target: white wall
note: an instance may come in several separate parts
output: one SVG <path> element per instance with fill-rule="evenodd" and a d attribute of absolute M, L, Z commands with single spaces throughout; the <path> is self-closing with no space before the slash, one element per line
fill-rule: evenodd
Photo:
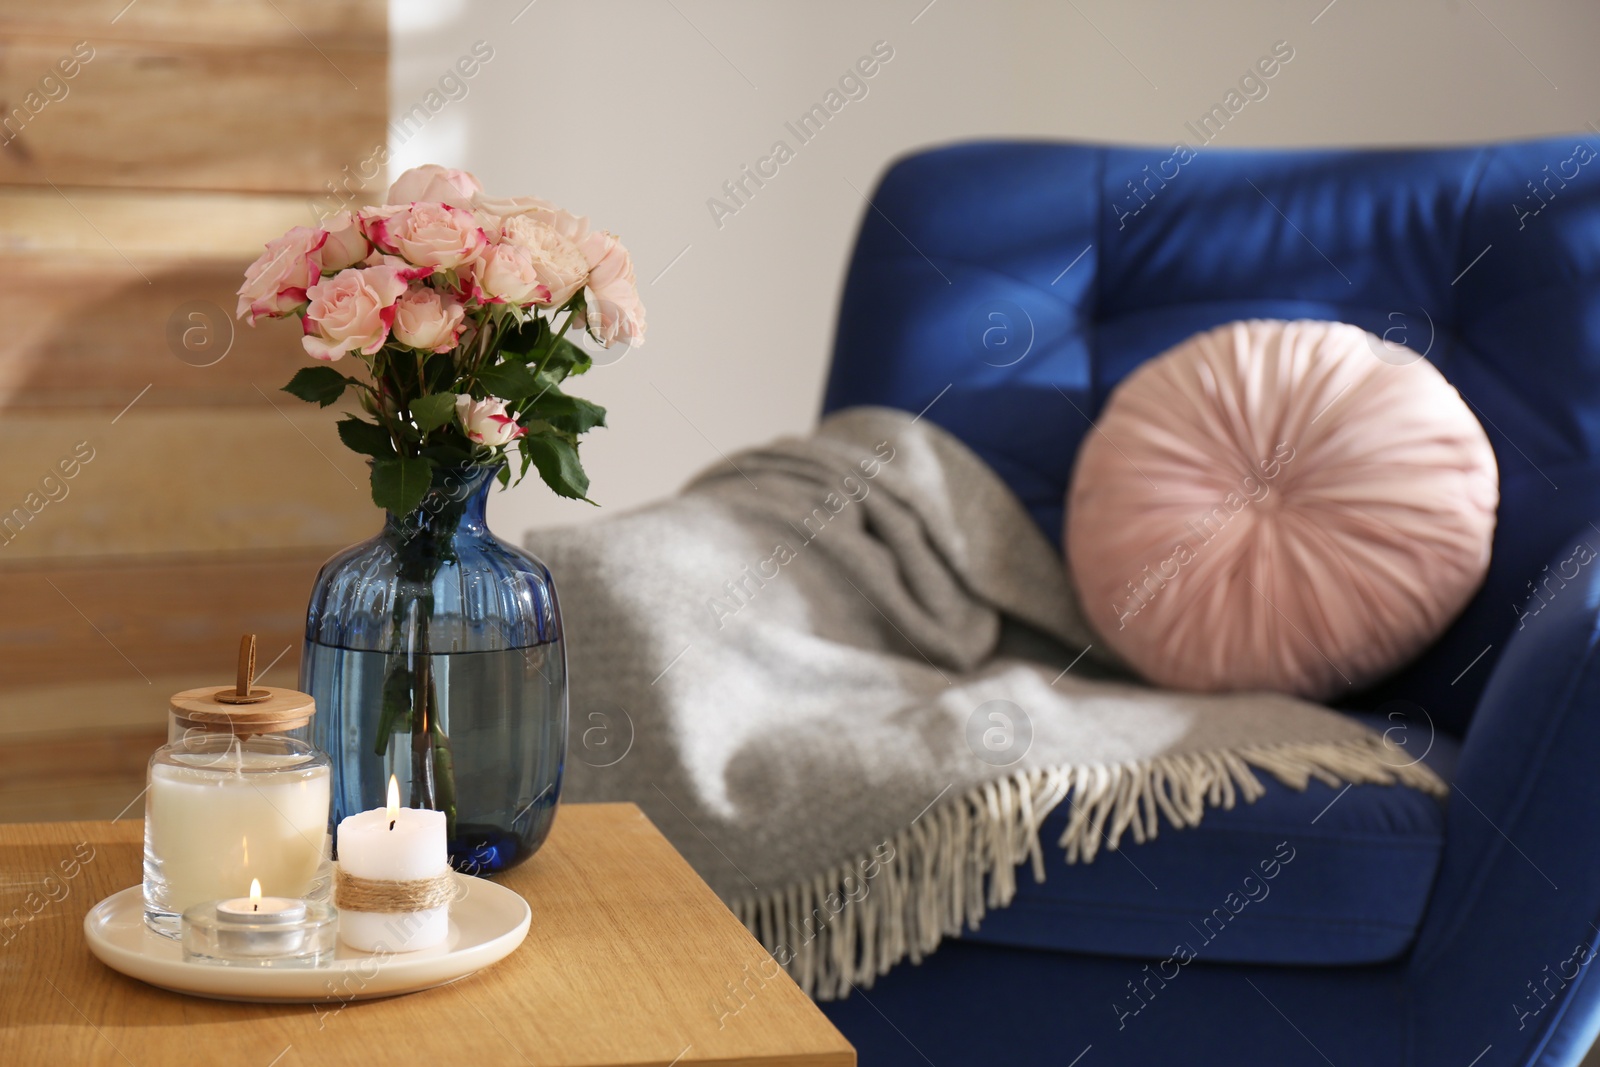
<path fill-rule="evenodd" d="M 1393 4 L 1372 0 L 1178 2 L 934 0 L 735 2 L 731 0 L 454 0 L 392 0 L 391 113 L 407 111 L 480 39 L 494 57 L 394 153 L 395 168 L 434 161 L 475 171 L 491 193 L 543 195 L 620 234 L 634 253 L 649 320 L 649 344 L 578 382 L 576 390 L 608 406 L 612 427 L 592 434 L 582 449 L 595 498 L 614 511 L 665 495 L 695 471 L 748 444 L 810 427 L 818 408 L 844 265 L 869 190 L 888 160 L 915 147 L 970 137 L 1033 136 L 1170 144 L 1278 40 L 1288 41 L 1296 56 L 1215 142 L 1219 145 L 1440 143 L 1551 134 L 1600 122 L 1600 68 L 1589 53 L 1600 36 L 1600 5 L 1502 0 Z M 813 141 L 803 146 L 783 127 L 821 98 L 879 40 L 894 55 Z M 534 479 L 494 503 L 500 531 L 593 519 L 605 512 L 553 498 Z M 706 201 L 779 138 L 797 150 L 794 158 L 735 215 L 715 224 Z"/>

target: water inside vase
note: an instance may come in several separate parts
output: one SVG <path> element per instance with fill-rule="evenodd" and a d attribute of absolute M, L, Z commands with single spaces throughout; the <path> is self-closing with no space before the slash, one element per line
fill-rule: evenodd
<path fill-rule="evenodd" d="M 448 843 L 453 867 L 468 874 L 491 874 L 508 869 L 530 856 L 543 842 L 555 815 L 566 744 L 565 657 L 559 640 L 525 648 L 406 657 L 410 668 L 429 671 L 437 701 L 437 719 L 453 768 L 455 819 Z M 306 641 L 302 671 L 318 710 L 312 725 L 315 742 L 334 759 L 330 831 L 347 815 L 383 806 L 390 774 L 398 779 L 402 806 L 426 806 L 416 798 L 428 795 L 428 783 L 415 781 L 417 773 L 428 774 L 429 761 L 416 759 L 411 725 L 400 721 L 392 731 L 382 752 L 377 751 L 384 686 L 395 665 L 393 656 L 383 651 L 358 651 Z M 421 744 L 438 743 L 425 732 Z"/>

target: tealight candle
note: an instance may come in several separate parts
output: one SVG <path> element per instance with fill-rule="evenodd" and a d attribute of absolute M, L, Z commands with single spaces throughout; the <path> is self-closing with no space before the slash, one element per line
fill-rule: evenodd
<path fill-rule="evenodd" d="M 282 924 L 296 922 L 304 918 L 306 910 L 304 901 L 278 897 L 263 897 L 259 880 L 252 878 L 249 897 L 220 901 L 216 907 L 220 920 L 243 923 Z"/>
<path fill-rule="evenodd" d="M 264 967 L 268 968 L 318 966 L 334 958 L 337 912 L 328 902 L 263 896 L 259 880 L 252 880 L 249 896 L 201 903 L 185 909 L 180 924 L 184 960 L 201 964 Z"/>
<path fill-rule="evenodd" d="M 295 953 L 305 939 L 302 926 L 308 910 L 304 901 L 280 897 L 263 897 L 259 880 L 252 878 L 249 897 L 219 901 L 216 905 L 219 943 L 235 955 L 246 956 L 271 956 Z"/>
<path fill-rule="evenodd" d="M 443 812 L 399 807 L 398 782 L 391 776 L 386 807 L 351 815 L 339 823 L 336 840 L 340 871 L 349 878 L 395 886 L 438 879 L 449 872 L 445 816 Z M 379 911 L 352 908 L 341 894 L 339 936 L 346 945 L 362 951 L 413 951 L 438 945 L 448 938 L 449 902 L 420 910 Z"/>

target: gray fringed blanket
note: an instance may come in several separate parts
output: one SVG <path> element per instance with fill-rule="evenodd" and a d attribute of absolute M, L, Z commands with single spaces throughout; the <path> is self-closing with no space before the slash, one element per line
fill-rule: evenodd
<path fill-rule="evenodd" d="M 1193 827 L 1207 810 L 1259 797 L 1258 770 L 1300 789 L 1313 777 L 1329 782 L 1396 783 L 1442 793 L 1443 783 L 1360 725 L 1307 703 L 1275 695 L 1207 696 L 1148 689 L 1117 675 L 1080 616 L 1061 559 L 996 474 L 947 432 L 897 411 L 864 407 L 830 417 L 814 435 L 749 451 L 699 477 L 676 498 L 584 528 L 533 533 L 528 544 L 555 573 L 569 642 L 572 734 L 565 799 L 635 801 L 807 991 L 824 998 L 845 995 L 907 956 L 917 959 L 1012 897 L 1020 863 L 1044 877 L 1037 828 L 1058 803 L 1073 806 L 1061 845 L 1070 861 L 1091 862 L 1100 848 L 1154 837 L 1160 822 Z"/>

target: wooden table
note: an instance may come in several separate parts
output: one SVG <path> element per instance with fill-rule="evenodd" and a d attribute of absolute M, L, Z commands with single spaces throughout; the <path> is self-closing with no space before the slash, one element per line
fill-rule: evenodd
<path fill-rule="evenodd" d="M 532 860 L 499 879 L 530 901 L 533 923 L 525 944 L 502 963 L 444 987 L 385 1000 L 323 1005 L 254 1005 L 210 1001 L 167 992 L 115 973 L 90 955 L 82 935 L 82 917 L 95 902 L 140 880 L 142 825 L 136 821 L 0 825 L 0 1065 L 230 1066 L 259 1067 L 454 1065 L 762 1065 L 766 1067 L 851 1067 L 856 1059 L 850 1046 L 633 804 L 564 805 L 546 845 Z"/>

